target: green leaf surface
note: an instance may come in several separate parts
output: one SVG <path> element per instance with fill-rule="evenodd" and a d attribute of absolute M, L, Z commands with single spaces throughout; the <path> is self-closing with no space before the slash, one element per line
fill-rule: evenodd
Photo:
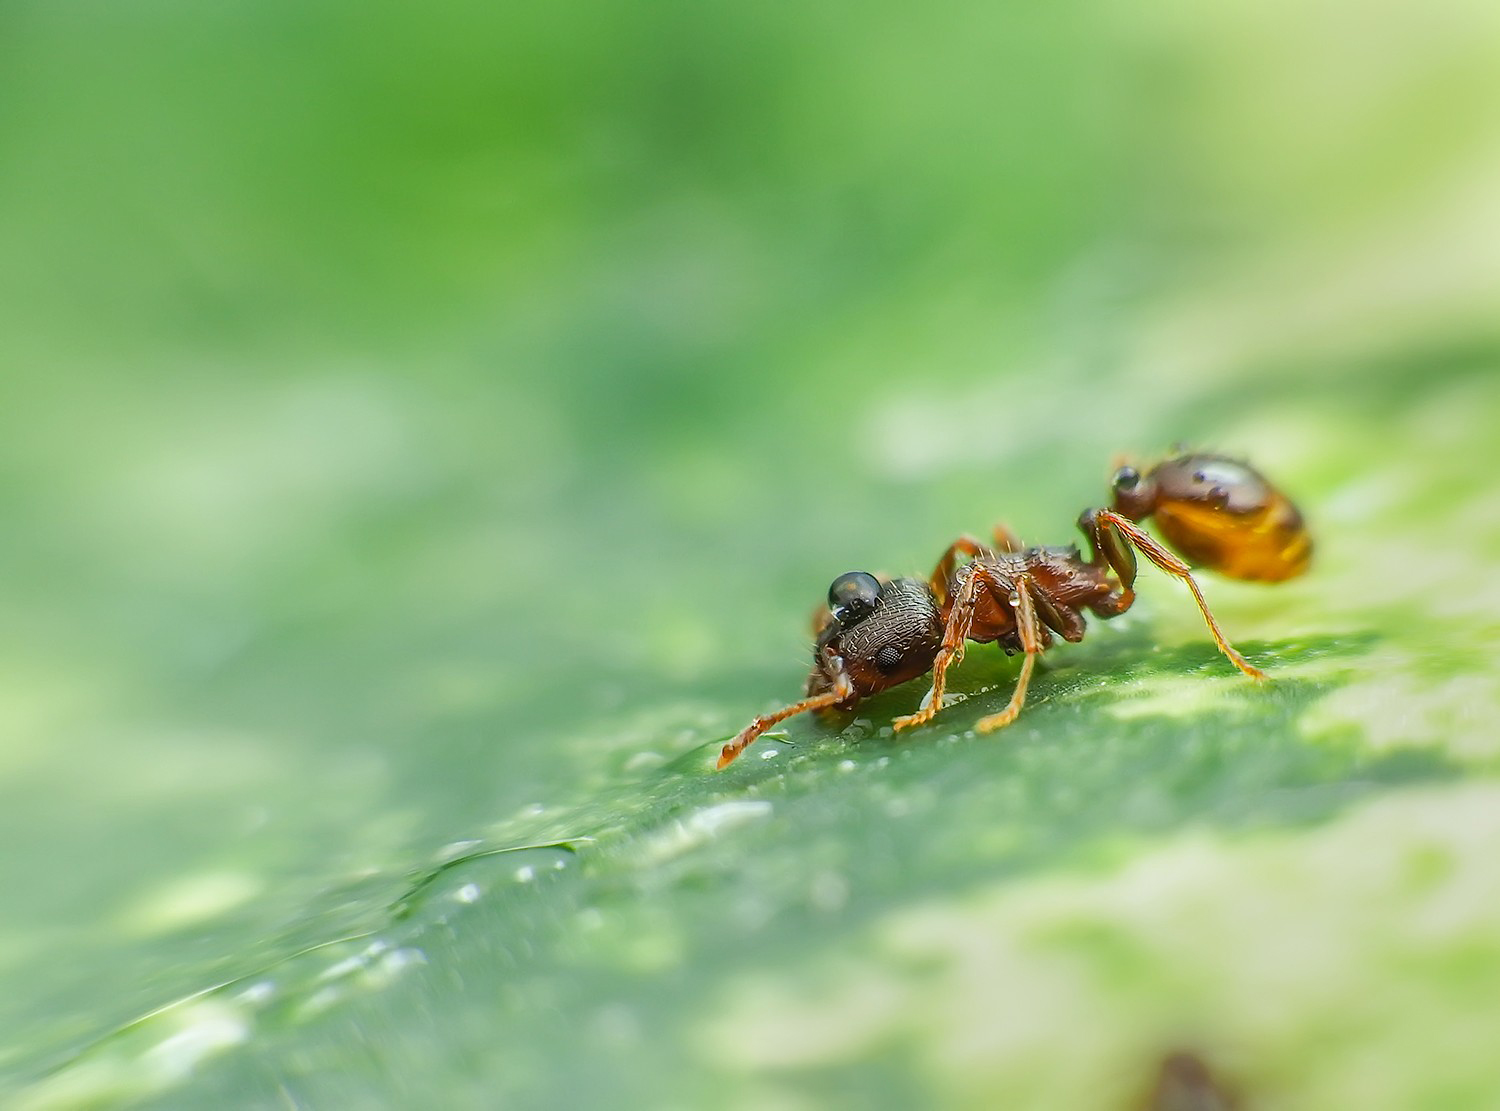
<path fill-rule="evenodd" d="M 1500 1089 L 1500 728 L 1500 227 L 1496 207 L 1500 27 L 1489 4 L 1402 15 L 1331 0 L 1307 5 L 814 7 L 443 5 L 79 6 L 18 2 L 0 13 L 0 333 L 0 614 L 0 1102 L 31 1111 L 116 1107 L 1133 1108 L 1176 1052 L 1257 1108 L 1488 1108 Z M 807 615 L 846 569 L 925 574 L 950 539 L 1004 520 L 1030 543 L 1073 543 L 1079 510 L 1102 502 L 1117 454 L 1148 461 L 1177 440 L 1251 457 L 1304 507 L 1318 544 L 1311 574 L 1272 588 L 1203 578 L 1225 632 L 1272 680 L 1248 683 L 1217 653 L 1183 587 L 1144 567 L 1134 609 L 1045 655 L 1018 723 L 990 736 L 971 728 L 1009 698 L 1018 663 L 974 645 L 932 725 L 893 736 L 926 687 L 908 683 L 833 724 L 796 717 L 720 774 L 717 749 L 756 714 L 796 698 L 807 670 Z"/>

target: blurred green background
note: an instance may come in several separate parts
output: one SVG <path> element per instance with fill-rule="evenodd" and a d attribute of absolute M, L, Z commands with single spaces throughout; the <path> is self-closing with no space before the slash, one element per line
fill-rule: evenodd
<path fill-rule="evenodd" d="M 1197 1053 L 1256 1107 L 1494 1108 L 1500 979 L 1500 660 L 1500 436 L 1500 7 L 1482 0 L 1380 9 L 1357 3 L 878 5 L 169 3 L 0 2 L 0 824 L 0 1095 L 26 1109 L 131 1106 L 1126 1107 L 1174 1046 Z M 711 757 L 753 714 L 795 696 L 806 670 L 806 614 L 842 570 L 925 571 L 951 537 L 1003 518 L 1034 542 L 1064 543 L 1122 452 L 1146 460 L 1177 440 L 1249 454 L 1300 500 L 1318 532 L 1314 575 L 1277 589 L 1207 584 L 1227 633 L 1277 680 L 1257 690 L 1222 663 L 1179 587 L 1148 576 L 1137 610 L 1048 658 L 1017 727 L 989 739 L 965 731 L 1003 700 L 1016 668 L 991 649 L 970 654 L 956 687 L 972 697 L 907 741 L 879 732 L 920 690 L 878 698 L 843 734 L 800 719 L 720 776 Z"/>

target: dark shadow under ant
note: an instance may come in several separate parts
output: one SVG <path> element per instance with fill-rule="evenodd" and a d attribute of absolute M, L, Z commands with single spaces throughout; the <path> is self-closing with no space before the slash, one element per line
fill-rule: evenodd
<path fill-rule="evenodd" d="M 989 732 L 1012 723 L 1022 710 L 1037 656 L 1051 646 L 1054 634 L 1071 643 L 1083 639 L 1086 611 L 1106 620 L 1127 611 L 1135 600 L 1136 552 L 1188 586 L 1218 648 L 1245 676 L 1266 679 L 1225 638 L 1186 562 L 1141 529 L 1137 523 L 1153 516 L 1167 542 L 1194 564 L 1240 579 L 1275 582 L 1301 575 L 1311 559 L 1311 542 L 1298 509 L 1246 462 L 1197 452 L 1168 459 L 1143 476 L 1129 466 L 1114 475 L 1112 507 L 1088 509 L 1077 520 L 1090 552 L 1086 560 L 1075 546 L 1022 548 L 1010 531 L 997 526 L 992 546 L 965 535 L 949 545 L 928 580 L 880 580 L 865 572 L 848 572 L 835 580 L 815 631 L 814 660 L 803 700 L 755 720 L 722 748 L 717 767 L 724 768 L 771 726 L 801 712 L 853 708 L 862 699 L 931 671 L 933 683 L 920 709 L 892 722 L 897 731 L 929 722 L 941 709 L 947 670 L 962 659 L 967 641 L 999 643 L 1007 653 L 1024 652 L 1023 665 L 1007 707 L 976 722 L 978 732 Z"/>

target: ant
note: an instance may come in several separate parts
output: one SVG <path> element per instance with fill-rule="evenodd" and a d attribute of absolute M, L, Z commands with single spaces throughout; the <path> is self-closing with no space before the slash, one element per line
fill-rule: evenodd
<path fill-rule="evenodd" d="M 1192 575 L 1192 566 L 1140 528 L 1138 523 L 1153 516 L 1168 543 L 1193 563 L 1239 579 L 1274 582 L 1299 576 L 1310 563 L 1312 544 L 1298 509 L 1248 463 L 1213 454 L 1185 453 L 1158 464 L 1144 476 L 1128 465 L 1115 472 L 1111 507 L 1086 509 L 1077 520 L 1091 554 L 1085 560 L 1076 546 L 1023 548 L 1005 527 L 996 527 L 992 546 L 965 534 L 948 546 L 928 580 L 879 580 L 865 572 L 849 572 L 835 580 L 829 591 L 829 610 L 817 620 L 814 662 L 803 700 L 756 719 L 723 748 L 717 766 L 723 769 L 770 726 L 801 712 L 852 708 L 862 699 L 930 671 L 933 684 L 919 711 L 893 720 L 896 731 L 927 723 L 941 710 L 947 670 L 963 658 L 966 641 L 999 643 L 1007 653 L 1024 652 L 1023 666 L 1007 707 L 976 722 L 976 731 L 989 732 L 1013 723 L 1023 706 L 1037 656 L 1053 644 L 1053 633 L 1072 643 L 1085 636 L 1085 610 L 1105 620 L 1126 612 L 1135 601 L 1136 552 L 1188 586 L 1217 647 L 1246 677 L 1264 681 L 1266 674 L 1248 662 L 1226 639 Z"/>

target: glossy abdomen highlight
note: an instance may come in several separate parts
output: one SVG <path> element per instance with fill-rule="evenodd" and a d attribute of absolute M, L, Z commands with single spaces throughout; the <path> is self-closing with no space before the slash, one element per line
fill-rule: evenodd
<path fill-rule="evenodd" d="M 1293 503 L 1281 494 L 1273 492 L 1263 505 L 1248 512 L 1237 512 L 1196 501 L 1163 498 L 1153 513 L 1158 529 L 1170 545 L 1193 563 L 1229 577 L 1252 581 L 1279 582 L 1298 576 L 1309 567 L 1313 545 L 1301 515 Z"/>

